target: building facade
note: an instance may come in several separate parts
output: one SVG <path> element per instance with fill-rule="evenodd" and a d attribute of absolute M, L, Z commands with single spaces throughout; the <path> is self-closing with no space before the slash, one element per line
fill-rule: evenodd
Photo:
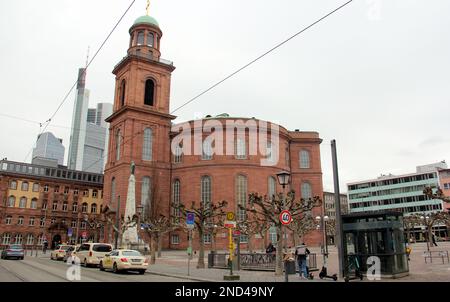
<path fill-rule="evenodd" d="M 336 232 L 336 206 L 334 193 L 330 192 L 323 192 L 323 216 L 328 216 L 328 219 L 326 223 L 327 243 L 330 244 L 335 244 Z M 348 205 L 348 201 L 347 194 L 340 194 L 340 200 L 341 214 L 344 215 L 349 213 Z"/>
<path fill-rule="evenodd" d="M 33 159 L 37 157 L 49 159 L 56 159 L 59 165 L 64 165 L 64 158 L 65 148 L 62 143 L 62 139 L 56 137 L 50 132 L 46 132 L 39 135 L 36 142 L 36 146 L 33 150 L 32 157 Z"/>
<path fill-rule="evenodd" d="M 448 197 L 449 195 L 450 197 L 450 169 L 442 169 L 438 171 L 439 175 L 439 183 L 444 195 Z M 446 211 L 450 211 L 450 203 L 446 203 L 444 202 L 443 204 L 444 208 Z"/>
<path fill-rule="evenodd" d="M 238 204 L 245 205 L 250 192 L 255 192 L 264 195 L 282 191 L 275 174 L 285 169 L 291 173 L 290 189 L 295 190 L 297 199 L 323 195 L 320 155 L 320 138 L 318 132 L 290 131 L 273 123 L 252 118 L 231 117 L 227 114 L 176 124 L 172 122 L 176 117 L 170 114 L 170 89 L 171 75 L 175 68 L 171 62 L 161 59 L 160 47 L 162 32 L 157 21 L 148 15 L 137 19 L 130 29 L 130 41 L 127 55 L 112 70 L 116 77 L 115 99 L 113 113 L 107 120 L 110 124 L 108 159 L 105 170 L 104 195 L 105 205 L 116 209 L 120 199 L 120 212 L 124 213 L 131 162 L 135 162 L 136 192 L 136 204 L 149 211 L 154 211 L 176 221 L 180 214 L 172 205 L 182 203 L 188 206 L 193 201 L 209 204 L 224 200 L 228 202 L 227 211 L 235 212 L 238 220 L 246 220 L 246 213 L 239 209 Z M 163 248 L 184 249 L 188 244 L 187 233 L 180 229 L 166 234 L 163 239 Z M 266 238 L 241 236 L 241 248 L 245 248 L 249 241 L 255 247 L 262 247 L 276 235 L 272 227 L 267 233 Z M 214 241 L 215 248 L 224 249 L 228 246 L 227 231 L 220 228 Z M 253 152 L 254 143 L 251 128 L 257 133 L 269 133 L 264 145 Z M 318 245 L 321 241 L 320 232 L 314 231 L 305 238 L 307 244 Z M 211 232 L 204 235 L 203 240 L 207 248 L 212 248 L 213 236 Z M 243 136 L 235 135 L 237 125 L 244 125 Z M 226 142 L 228 151 L 218 151 L 219 142 Z M 322 211 L 319 206 L 313 210 L 314 216 Z M 288 234 L 288 244 L 293 245 L 292 234 Z M 214 143 L 207 138 L 211 133 L 216 137 Z M 261 164 L 270 157 L 271 164 Z M 198 247 L 194 239 L 194 249 Z"/>
<path fill-rule="evenodd" d="M 347 184 L 348 192 L 349 209 L 351 213 L 359 212 L 385 210 L 394 210 L 402 212 L 406 214 L 429 213 L 443 210 L 442 200 L 427 198 L 423 193 L 424 188 L 428 186 L 435 188 L 439 187 L 439 180 L 437 171 L 432 172 L 421 172 L 396 176 L 392 175 L 382 176 L 375 179 Z"/>
<path fill-rule="evenodd" d="M 71 170 L 60 166 L 46 166 L 2 160 L 0 164 L 0 244 L 21 243 L 29 248 L 42 245 L 44 238 L 49 242 L 49 247 L 54 247 L 57 242 L 80 242 L 84 239 L 96 241 L 103 239 L 104 222 L 100 213 L 102 209 L 103 199 L 103 175 Z"/>

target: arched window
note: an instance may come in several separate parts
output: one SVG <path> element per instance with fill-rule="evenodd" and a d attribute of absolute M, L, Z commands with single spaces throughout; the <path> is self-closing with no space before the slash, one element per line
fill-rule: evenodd
<path fill-rule="evenodd" d="M 28 234 L 26 238 L 26 245 L 33 245 L 34 243 L 34 238 L 33 234 Z"/>
<path fill-rule="evenodd" d="M 15 190 L 17 189 L 17 182 L 14 180 L 10 182 L 10 189 Z"/>
<path fill-rule="evenodd" d="M 303 182 L 301 185 L 301 198 L 306 199 L 308 199 L 312 197 L 312 189 L 310 184 L 306 182 Z"/>
<path fill-rule="evenodd" d="M 2 244 L 5 245 L 10 244 L 11 236 L 12 235 L 8 233 L 4 233 L 6 234 L 3 234 L 2 240 Z"/>
<path fill-rule="evenodd" d="M 306 168 L 304 169 L 310 168 L 310 155 L 309 151 L 305 150 L 301 150 L 300 153 L 300 168 Z"/>
<path fill-rule="evenodd" d="M 92 193 L 92 197 L 95 198 L 99 197 L 98 196 L 98 190 L 94 189 Z"/>
<path fill-rule="evenodd" d="M 22 182 L 21 189 L 23 191 L 27 191 L 29 190 L 29 186 L 28 182 L 24 182 L 26 181 Z"/>
<path fill-rule="evenodd" d="M 145 83 L 145 93 L 144 104 L 146 105 L 153 106 L 154 104 L 154 87 L 155 85 L 153 80 L 152 79 L 148 79 Z"/>
<path fill-rule="evenodd" d="M 116 193 L 115 186 L 115 177 L 113 177 L 111 181 L 111 197 L 110 195 L 111 202 L 114 206 L 115 204 L 115 191 Z"/>
<path fill-rule="evenodd" d="M 33 183 L 32 191 L 35 192 L 39 192 L 39 184 L 37 183 Z"/>
<path fill-rule="evenodd" d="M 67 202 L 63 202 L 62 210 L 65 211 L 69 210 L 68 209 L 68 203 Z"/>
<path fill-rule="evenodd" d="M 15 206 L 15 202 L 16 200 L 15 196 L 9 196 L 8 201 L 8 207 L 13 207 Z"/>
<path fill-rule="evenodd" d="M 97 213 L 97 205 L 98 204 L 95 203 L 91 204 L 91 213 Z"/>
<path fill-rule="evenodd" d="M 182 161 L 183 150 L 182 145 L 181 147 L 178 143 L 175 147 L 174 162 L 177 163 L 181 163 Z"/>
<path fill-rule="evenodd" d="M 82 213 L 87 213 L 88 205 L 87 203 L 83 203 L 82 206 Z"/>
<path fill-rule="evenodd" d="M 139 31 L 137 37 L 137 45 L 143 45 L 144 43 L 144 31 Z"/>
<path fill-rule="evenodd" d="M 121 107 L 125 105 L 125 101 L 126 85 L 126 81 L 124 80 L 122 80 L 120 90 L 120 105 Z"/>
<path fill-rule="evenodd" d="M 202 176 L 201 181 L 201 201 L 205 208 L 207 208 L 210 206 L 211 202 L 211 177 L 209 176 Z"/>
<path fill-rule="evenodd" d="M 21 197 L 20 200 L 19 204 L 19 208 L 26 208 L 27 200 L 27 198 L 25 197 Z"/>
<path fill-rule="evenodd" d="M 8 215 L 6 218 L 5 223 L 7 225 L 11 225 L 12 218 L 13 217 Z"/>
<path fill-rule="evenodd" d="M 173 205 L 172 209 L 172 223 L 174 223 L 174 224 L 179 222 L 180 214 L 180 210 L 177 206 L 181 205 L 180 204 L 180 179 L 179 181 L 178 179 L 174 181 L 172 189 L 173 193 L 172 196 L 173 200 L 172 201 Z"/>
<path fill-rule="evenodd" d="M 236 158 L 239 159 L 245 159 L 247 156 L 247 152 L 246 143 L 245 139 L 242 138 L 238 138 L 236 141 Z"/>
<path fill-rule="evenodd" d="M 154 45 L 154 37 L 153 33 L 149 32 L 147 34 L 147 46 L 153 47 Z"/>
<path fill-rule="evenodd" d="M 22 244 L 23 240 L 23 235 L 21 234 L 16 234 L 14 238 L 14 244 Z"/>
<path fill-rule="evenodd" d="M 143 142 L 143 147 L 142 152 L 143 160 L 152 160 L 152 129 L 150 128 L 146 128 L 144 129 Z"/>
<path fill-rule="evenodd" d="M 238 175 L 236 178 L 235 186 L 236 202 L 237 205 L 241 205 L 242 207 L 246 207 L 247 193 L 247 177 L 243 175 Z M 247 210 L 238 208 L 237 214 L 238 221 L 245 221 L 246 217 L 246 211 Z"/>
<path fill-rule="evenodd" d="M 141 197 L 141 204 L 143 208 L 143 212 L 142 213 L 145 218 L 150 212 L 151 210 L 151 204 L 150 200 L 151 196 L 151 178 L 146 176 L 142 178 Z"/>
<path fill-rule="evenodd" d="M 211 139 L 206 139 L 203 141 L 202 148 L 202 160 L 210 160 L 213 158 L 213 154 L 212 143 Z"/>
<path fill-rule="evenodd" d="M 78 211 L 78 206 L 77 202 L 73 202 L 72 207 L 72 212 L 74 212 L 74 213 Z"/>
<path fill-rule="evenodd" d="M 38 245 L 42 245 L 44 240 L 44 236 L 45 238 L 44 234 L 40 234 L 38 237 L 37 243 Z"/>
<path fill-rule="evenodd" d="M 272 176 L 271 175 L 268 179 L 268 195 L 271 200 L 276 193 L 276 184 L 277 180 Z"/>
<path fill-rule="evenodd" d="M 31 201 L 31 209 L 37 209 L 37 204 L 38 200 L 35 198 L 34 197 Z"/>
<path fill-rule="evenodd" d="M 56 201 L 54 201 L 52 206 L 52 210 L 55 211 L 57 210 L 58 206 L 58 202 Z"/>
<path fill-rule="evenodd" d="M 116 145 L 115 147 L 116 151 L 116 160 L 120 160 L 120 154 L 121 138 L 121 134 L 120 130 L 121 129 L 117 130 L 115 139 Z"/>

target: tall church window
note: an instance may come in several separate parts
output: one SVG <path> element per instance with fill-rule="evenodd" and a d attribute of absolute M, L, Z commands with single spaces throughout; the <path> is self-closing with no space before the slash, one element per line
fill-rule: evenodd
<path fill-rule="evenodd" d="M 247 177 L 243 175 L 238 175 L 236 179 L 235 188 L 236 200 L 236 204 L 237 204 L 245 208 L 246 207 L 247 193 Z M 238 221 L 245 221 L 246 217 L 246 210 L 244 209 L 238 208 L 237 214 L 238 213 L 237 217 Z"/>
<path fill-rule="evenodd" d="M 143 208 L 143 212 L 142 213 L 143 217 L 149 217 L 150 214 L 151 216 L 151 181 L 150 177 L 146 176 L 142 178 L 141 197 L 141 204 Z"/>
<path fill-rule="evenodd" d="M 126 85 L 126 81 L 124 80 L 122 80 L 120 90 L 120 105 L 123 106 L 124 106 L 125 102 L 125 97 Z"/>
<path fill-rule="evenodd" d="M 309 151 L 305 150 L 301 150 L 300 153 L 300 168 L 310 168 L 310 155 Z"/>
<path fill-rule="evenodd" d="M 115 142 L 116 140 L 116 160 L 120 160 L 120 153 L 121 139 L 121 135 L 120 130 L 117 130 L 116 135 Z"/>
<path fill-rule="evenodd" d="M 153 106 L 154 104 L 154 81 L 150 79 L 148 79 L 145 83 L 145 91 L 144 104 L 147 105 Z"/>
<path fill-rule="evenodd" d="M 152 160 L 152 129 L 150 128 L 145 128 L 144 132 L 143 143 L 143 160 Z"/>
<path fill-rule="evenodd" d="M 154 37 L 153 33 L 149 32 L 147 34 L 147 46 L 153 47 L 154 45 Z"/>
<path fill-rule="evenodd" d="M 143 31 L 139 31 L 137 37 L 137 45 L 144 45 L 144 33 Z"/>

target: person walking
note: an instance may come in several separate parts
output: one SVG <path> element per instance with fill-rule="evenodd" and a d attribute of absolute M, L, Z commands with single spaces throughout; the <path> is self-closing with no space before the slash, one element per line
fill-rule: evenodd
<path fill-rule="evenodd" d="M 297 258 L 298 265 L 299 269 L 299 274 L 301 279 L 308 279 L 307 259 L 307 255 L 311 254 L 310 253 L 305 243 L 302 243 L 302 245 L 297 246 L 295 251 L 295 255 Z"/>
<path fill-rule="evenodd" d="M 43 253 L 46 254 L 46 251 L 48 247 L 48 241 L 45 239 L 43 243 Z"/>
<path fill-rule="evenodd" d="M 432 242 L 434 246 L 438 246 L 436 240 L 436 236 L 433 232 L 432 235 Z"/>

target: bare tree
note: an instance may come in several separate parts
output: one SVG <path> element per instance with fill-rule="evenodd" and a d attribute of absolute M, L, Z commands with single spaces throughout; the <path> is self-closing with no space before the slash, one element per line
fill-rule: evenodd
<path fill-rule="evenodd" d="M 411 233 L 414 229 L 415 227 L 420 226 L 424 223 L 423 222 L 420 218 L 420 215 L 415 214 L 415 215 L 404 216 L 403 219 L 403 223 L 404 229 L 406 233 L 407 239 L 409 241 L 411 237 Z"/>
<path fill-rule="evenodd" d="M 239 206 L 240 209 L 246 210 L 246 213 L 252 213 L 253 220 L 258 221 L 262 219 L 266 221 L 270 224 L 276 227 L 277 231 L 276 267 L 275 273 L 278 275 L 282 275 L 282 250 L 283 248 L 281 232 L 282 234 L 282 225 L 279 219 L 280 214 L 284 210 L 289 210 L 294 221 L 300 218 L 305 213 L 309 212 L 315 207 L 321 206 L 322 202 L 319 196 L 315 196 L 314 198 L 295 200 L 295 191 L 290 191 L 286 197 L 281 193 L 276 194 L 271 198 L 254 193 L 249 194 L 249 201 L 246 205 L 246 207 Z"/>
<path fill-rule="evenodd" d="M 109 225 L 114 231 L 114 232 L 118 233 L 119 242 L 119 246 L 122 246 L 122 239 L 123 235 L 127 229 L 131 227 L 135 227 L 137 224 L 138 218 L 139 220 L 138 215 L 134 214 L 132 217 L 128 216 L 126 218 L 122 215 L 120 218 L 119 222 L 119 226 L 117 228 L 117 222 L 115 218 L 112 218 L 116 216 L 117 210 L 111 209 L 107 206 L 103 209 L 103 213 L 105 217 L 105 219 Z"/>
<path fill-rule="evenodd" d="M 316 229 L 316 223 L 314 219 L 311 211 L 310 211 L 303 213 L 298 217 L 292 221 L 290 225 L 288 225 L 288 229 L 290 229 L 294 234 L 293 239 L 294 237 L 294 245 L 297 245 L 297 243 L 302 243 L 304 236 L 312 231 Z M 296 242 L 298 238 L 299 242 Z"/>
<path fill-rule="evenodd" d="M 433 188 L 428 186 L 423 190 L 423 194 L 430 198 L 431 199 L 439 199 L 443 201 L 443 202 L 450 203 L 450 196 L 445 196 L 440 188 L 441 187 L 437 187 L 436 192 L 433 192 Z"/>
<path fill-rule="evenodd" d="M 204 236 L 207 232 L 210 227 L 215 221 L 224 220 L 225 214 L 224 208 L 229 204 L 225 201 L 223 201 L 216 203 L 210 202 L 212 203 L 205 204 L 201 202 L 198 204 L 193 200 L 189 208 L 182 204 L 172 204 L 172 207 L 179 210 L 181 215 L 181 220 L 186 220 L 186 216 L 188 212 L 193 212 L 195 215 L 195 227 L 198 233 L 199 247 L 199 256 L 198 261 L 197 268 L 205 268 L 204 255 Z"/>

